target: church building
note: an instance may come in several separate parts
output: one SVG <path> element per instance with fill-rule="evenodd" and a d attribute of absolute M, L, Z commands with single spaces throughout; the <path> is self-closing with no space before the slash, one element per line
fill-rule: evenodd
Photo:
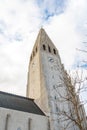
<path fill-rule="evenodd" d="M 44 29 L 41 28 L 38 35 L 34 46 L 31 55 L 30 59 L 28 75 L 27 82 L 27 86 L 26 97 L 23 97 L 16 95 L 0 92 L 0 130 L 86 130 L 87 128 L 86 116 L 84 108 L 80 103 L 79 97 L 76 95 L 75 91 L 74 86 L 72 86 L 70 77 L 69 76 L 65 70 L 60 58 L 57 48 L 55 46 L 48 36 Z"/>

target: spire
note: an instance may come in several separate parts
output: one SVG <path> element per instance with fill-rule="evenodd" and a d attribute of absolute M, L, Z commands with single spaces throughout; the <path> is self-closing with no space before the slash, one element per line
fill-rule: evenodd
<path fill-rule="evenodd" d="M 35 43 L 34 48 L 37 46 L 38 48 L 39 49 L 42 44 L 43 44 L 47 45 L 47 43 L 49 47 L 50 46 L 55 49 L 57 50 L 57 49 L 49 37 L 45 30 L 41 27 L 40 31 L 39 32 Z"/>
<path fill-rule="evenodd" d="M 38 34 L 37 38 L 35 42 L 31 56 L 31 60 L 33 56 L 34 57 L 38 50 L 39 51 L 40 51 L 44 49 L 45 50 L 47 50 L 44 52 L 50 52 L 50 54 L 58 54 L 58 53 L 57 49 L 49 37 L 43 28 L 41 26 L 41 28 Z"/>
<path fill-rule="evenodd" d="M 46 32 L 45 31 L 42 26 L 40 29 L 41 33 L 42 31 Z"/>

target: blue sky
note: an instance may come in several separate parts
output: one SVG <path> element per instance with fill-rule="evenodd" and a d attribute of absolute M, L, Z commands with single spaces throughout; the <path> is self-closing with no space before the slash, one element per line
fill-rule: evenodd
<path fill-rule="evenodd" d="M 55 16 L 53 15 L 58 15 L 64 12 L 65 9 L 68 2 L 68 0 L 50 0 L 52 1 L 44 0 L 37 0 L 37 4 L 43 13 L 43 20 L 48 20 L 49 18 Z"/>
<path fill-rule="evenodd" d="M 85 64 L 84 61 L 87 61 L 87 54 L 77 50 L 87 50 L 87 9 L 86 4 L 87 6 L 87 0 L 50 0 L 52 1 L 46 0 L 0 0 L 0 90 L 25 96 L 26 90 L 27 79 L 27 75 L 29 60 L 30 55 L 36 38 L 40 28 L 43 27 L 46 31 L 51 39 L 58 49 L 59 52 L 61 57 L 62 62 L 67 70 L 71 70 L 72 71 L 76 70 L 76 67 L 79 66 L 86 76 L 87 72 L 87 62 Z"/>

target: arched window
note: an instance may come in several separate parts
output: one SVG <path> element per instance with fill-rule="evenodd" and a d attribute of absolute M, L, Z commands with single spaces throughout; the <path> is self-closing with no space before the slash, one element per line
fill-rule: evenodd
<path fill-rule="evenodd" d="M 48 47 L 48 51 L 51 52 L 51 49 L 49 45 Z"/>
<path fill-rule="evenodd" d="M 54 48 L 53 50 L 54 54 L 56 54 L 56 50 Z"/>
<path fill-rule="evenodd" d="M 32 56 L 31 54 L 30 61 L 32 60 Z"/>
<path fill-rule="evenodd" d="M 47 46 L 43 45 L 43 50 L 46 50 L 46 47 Z"/>
<path fill-rule="evenodd" d="M 37 46 L 36 48 L 36 53 L 37 51 Z"/>

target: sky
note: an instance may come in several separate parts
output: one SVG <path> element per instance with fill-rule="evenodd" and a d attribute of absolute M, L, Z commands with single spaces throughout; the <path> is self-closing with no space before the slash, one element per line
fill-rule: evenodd
<path fill-rule="evenodd" d="M 41 27 L 43 27 L 57 48 L 59 52 L 62 62 L 64 65 L 66 70 L 69 71 L 74 71 L 77 69 L 78 65 L 85 75 L 86 77 L 87 71 L 87 52 L 86 54 L 87 48 L 87 0 L 50 0 L 52 1 L 46 0 L 0 0 L 0 91 L 8 92 L 24 96 L 26 95 L 27 76 L 28 70 L 29 60 L 32 49 L 39 31 Z M 86 95 L 87 93 L 85 93 L 83 97 L 87 99 Z M 85 49 L 85 52 L 80 51 Z"/>

